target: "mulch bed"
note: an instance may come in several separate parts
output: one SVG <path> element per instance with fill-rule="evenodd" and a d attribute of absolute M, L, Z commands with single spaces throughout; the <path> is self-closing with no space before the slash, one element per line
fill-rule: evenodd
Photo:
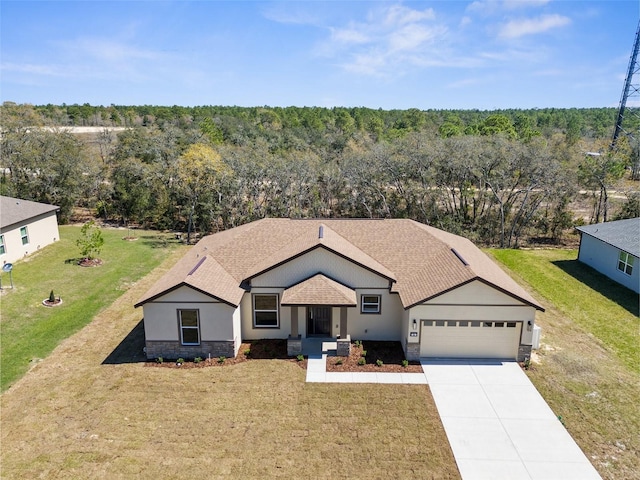
<path fill-rule="evenodd" d="M 393 341 L 367 341 L 360 343 L 352 342 L 351 353 L 348 357 L 327 357 L 327 363 L 326 367 L 328 372 L 389 372 L 412 373 L 424 373 L 419 362 L 410 362 L 405 366 L 401 363 L 406 359 L 400 343 Z M 383 363 L 380 365 L 376 364 L 379 359 Z M 361 363 L 364 358 L 364 364 Z"/>
<path fill-rule="evenodd" d="M 307 363 L 306 357 L 300 361 L 295 357 L 291 357 L 287 355 L 287 340 L 277 339 L 260 340 L 243 342 L 236 357 L 223 359 L 215 357 L 202 359 L 202 361 L 195 363 L 193 358 L 184 358 L 185 362 L 180 365 L 176 364 L 176 359 L 166 359 L 161 363 L 154 361 L 149 361 L 145 364 L 148 366 L 170 368 L 190 368 L 221 367 L 234 365 L 245 362 L 255 360 L 277 359 L 284 360 L 298 364 L 301 368 L 306 369 Z"/>
<path fill-rule="evenodd" d="M 401 365 L 405 358 L 404 353 L 399 342 L 387 341 L 367 341 L 362 344 L 353 342 L 350 357 L 339 357 L 333 356 L 327 357 L 326 367 L 328 372 L 388 372 L 423 373 L 422 368 L 419 362 L 410 362 L 405 366 Z M 155 361 L 147 361 L 145 366 L 164 368 L 191 368 L 222 367 L 234 365 L 255 360 L 278 359 L 295 363 L 303 369 L 307 369 L 307 357 L 300 361 L 295 357 L 287 356 L 287 341 L 280 339 L 267 339 L 243 342 L 236 357 L 223 359 L 215 357 L 203 359 L 196 363 L 193 358 L 185 358 L 183 363 L 178 365 L 175 359 L 163 359 L 162 363 Z M 365 364 L 359 364 L 361 358 L 365 358 Z M 382 364 L 378 365 L 376 360 L 381 360 Z M 366 350 L 366 356 L 362 355 Z"/>
<path fill-rule="evenodd" d="M 78 265 L 82 266 L 83 267 L 94 267 L 102 265 L 102 260 L 98 258 L 88 259 L 90 258 L 83 258 L 78 261 Z"/>

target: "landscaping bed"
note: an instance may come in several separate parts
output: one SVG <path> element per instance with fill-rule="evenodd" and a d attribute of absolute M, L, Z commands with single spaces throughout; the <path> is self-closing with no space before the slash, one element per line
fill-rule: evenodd
<path fill-rule="evenodd" d="M 232 358 L 222 357 L 216 357 L 197 359 L 189 358 L 185 358 L 183 362 L 178 362 L 174 359 L 150 360 L 146 366 L 172 368 L 191 368 L 218 367 L 229 366 L 253 360 L 280 359 L 298 364 L 300 367 L 306 369 L 307 361 L 306 357 L 302 360 L 287 355 L 287 340 L 277 339 L 262 339 L 264 340 L 247 341 L 242 343 L 237 356 Z"/>
<path fill-rule="evenodd" d="M 328 372 L 389 372 L 422 373 L 422 368 L 419 362 L 406 362 L 404 353 L 399 342 L 389 341 L 368 341 L 364 343 L 353 342 L 350 356 L 346 357 L 328 356 L 326 366 Z M 307 355 L 302 358 L 287 356 L 287 341 L 282 339 L 262 339 L 264 340 L 247 341 L 242 343 L 237 356 L 233 358 L 220 357 L 202 358 L 185 358 L 178 362 L 174 359 L 165 358 L 148 361 L 146 365 L 151 367 L 174 368 L 186 369 L 191 368 L 217 367 L 230 366 L 254 360 L 277 359 L 295 363 L 303 369 L 307 368 Z"/>
<path fill-rule="evenodd" d="M 419 362 L 407 362 L 400 343 L 393 341 L 369 341 L 361 342 L 357 341 L 352 343 L 351 348 L 351 354 L 347 357 L 328 357 L 326 368 L 328 372 L 390 372 L 413 373 L 424 373 Z"/>

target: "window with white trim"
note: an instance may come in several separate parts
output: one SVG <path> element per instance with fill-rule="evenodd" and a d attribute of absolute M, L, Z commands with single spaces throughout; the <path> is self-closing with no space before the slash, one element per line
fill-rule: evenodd
<path fill-rule="evenodd" d="M 253 297 L 253 307 L 254 327 L 259 328 L 279 328 L 278 294 L 255 294 Z"/>
<path fill-rule="evenodd" d="M 200 345 L 199 324 L 199 311 L 196 309 L 179 309 L 178 311 L 180 335 L 182 345 Z"/>
<path fill-rule="evenodd" d="M 6 253 L 5 241 L 4 240 L 4 235 L 0 235 L 0 255 L 2 255 Z"/>
<path fill-rule="evenodd" d="M 361 313 L 366 314 L 379 314 L 381 311 L 381 295 L 361 295 Z"/>
<path fill-rule="evenodd" d="M 29 240 L 27 226 L 24 226 L 20 228 L 20 230 L 21 240 L 23 245 L 27 245 L 29 242 Z"/>
<path fill-rule="evenodd" d="M 627 252 L 621 251 L 619 256 L 618 265 L 617 269 L 628 275 L 632 275 L 634 261 L 634 257 Z"/>

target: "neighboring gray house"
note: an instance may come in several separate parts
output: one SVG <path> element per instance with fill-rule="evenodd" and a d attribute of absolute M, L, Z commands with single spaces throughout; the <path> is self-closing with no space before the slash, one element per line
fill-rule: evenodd
<path fill-rule="evenodd" d="M 540 304 L 469 240 L 411 220 L 319 219 L 300 220 L 267 218 L 205 237 L 196 245 L 139 300 L 135 307 L 143 307 L 147 357 L 182 358 L 201 356 L 235 356 L 242 341 L 268 338 L 287 339 L 289 355 L 296 355 L 302 351 L 302 339 L 310 337 L 337 338 L 338 352 L 348 350 L 349 340 L 391 340 L 400 342 L 409 361 L 424 357 L 500 358 L 524 360 L 531 352 L 536 311 L 544 311 Z"/>
<path fill-rule="evenodd" d="M 14 262 L 60 239 L 56 213 L 59 209 L 58 206 L 3 196 L 0 196 L 0 260 L 2 264 Z"/>
<path fill-rule="evenodd" d="M 581 236 L 578 259 L 582 262 L 637 293 L 640 293 L 640 218 L 635 218 L 578 227 Z"/>

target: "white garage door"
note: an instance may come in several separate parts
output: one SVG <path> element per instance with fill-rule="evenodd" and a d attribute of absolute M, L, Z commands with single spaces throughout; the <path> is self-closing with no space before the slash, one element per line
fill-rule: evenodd
<path fill-rule="evenodd" d="M 422 320 L 421 345 L 421 357 L 466 358 L 491 358 L 516 359 L 522 326 L 522 322 L 504 322 L 460 320 L 455 321 L 447 320 Z"/>

